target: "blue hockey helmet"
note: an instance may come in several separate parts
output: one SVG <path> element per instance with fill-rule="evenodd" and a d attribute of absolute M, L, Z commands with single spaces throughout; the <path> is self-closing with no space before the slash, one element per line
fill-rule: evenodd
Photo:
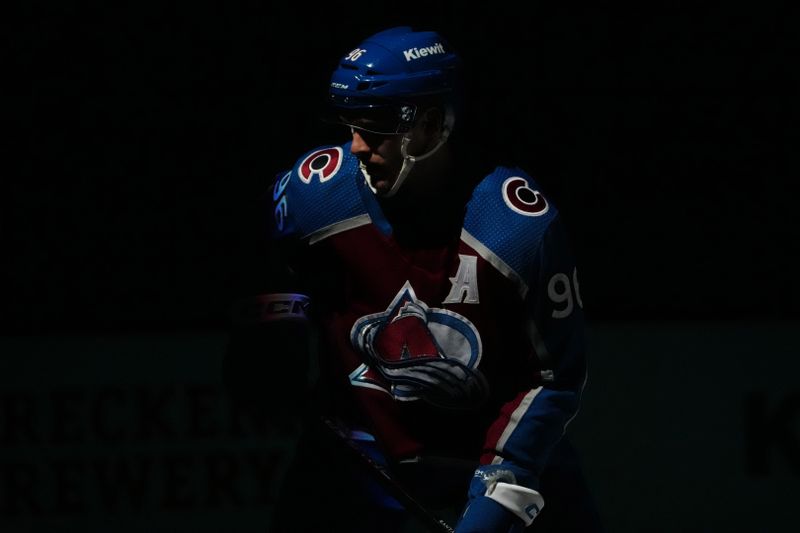
<path fill-rule="evenodd" d="M 329 89 L 329 110 L 333 121 L 382 134 L 406 133 L 413 126 L 418 108 L 428 103 L 450 104 L 456 87 L 456 74 L 459 58 L 451 49 L 449 45 L 438 33 L 431 31 L 413 31 L 408 25 L 385 30 L 369 37 L 341 59 L 331 78 Z"/>

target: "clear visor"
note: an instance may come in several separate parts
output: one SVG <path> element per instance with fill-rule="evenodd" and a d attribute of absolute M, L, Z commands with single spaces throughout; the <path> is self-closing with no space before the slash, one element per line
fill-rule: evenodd
<path fill-rule="evenodd" d="M 325 112 L 323 118 L 326 122 L 343 125 L 376 134 L 389 135 L 406 133 L 412 128 L 416 112 L 416 107 L 412 105 L 388 105 L 353 107 L 348 107 L 333 105 Z"/>

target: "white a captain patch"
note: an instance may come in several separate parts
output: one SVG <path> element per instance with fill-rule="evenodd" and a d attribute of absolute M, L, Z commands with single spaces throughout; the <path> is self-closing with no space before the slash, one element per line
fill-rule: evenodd
<path fill-rule="evenodd" d="M 460 263 L 456 275 L 449 278 L 452 285 L 449 293 L 443 303 L 460 303 L 479 304 L 479 294 L 477 280 L 477 256 L 459 254 Z"/>

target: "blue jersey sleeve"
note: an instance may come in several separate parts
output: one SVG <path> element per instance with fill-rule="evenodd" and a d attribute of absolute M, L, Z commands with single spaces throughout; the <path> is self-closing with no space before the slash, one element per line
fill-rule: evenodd
<path fill-rule="evenodd" d="M 576 415 L 586 375 L 584 320 L 576 267 L 570 251 L 562 222 L 557 216 L 549 225 L 540 243 L 537 263 L 526 299 L 529 311 L 528 330 L 531 342 L 543 368 L 543 384 L 521 394 L 503 408 L 501 418 L 495 425 L 503 428 L 493 447 L 493 463 L 517 463 L 531 473 L 530 484 L 536 486 L 538 476 L 546 464 L 549 452 L 564 433 L 567 424 Z"/>
<path fill-rule="evenodd" d="M 282 173 L 274 183 L 270 197 L 271 204 L 268 210 L 271 239 L 276 241 L 301 240 L 308 244 L 313 244 L 337 232 L 370 222 L 370 218 L 362 200 L 359 184 L 363 182 L 357 158 L 350 153 L 349 144 L 341 146 L 329 146 L 316 148 L 299 158 L 291 170 Z"/>
<path fill-rule="evenodd" d="M 499 523 L 497 531 L 507 531 L 511 524 L 530 524 L 544 504 L 548 495 L 539 493 L 539 479 L 552 451 L 564 434 L 568 423 L 577 413 L 586 377 L 584 319 L 576 266 L 562 221 L 557 214 L 549 220 L 538 241 L 535 253 L 527 255 L 526 264 L 518 263 L 516 271 L 525 274 L 520 280 L 523 287 L 529 337 L 542 369 L 542 380 L 532 389 L 518 391 L 514 398 L 502 406 L 499 415 L 488 431 L 484 455 L 470 487 L 470 503 L 457 531 L 469 531 L 477 517 L 474 510 L 488 506 L 487 498 L 505 507 L 515 519 Z"/>

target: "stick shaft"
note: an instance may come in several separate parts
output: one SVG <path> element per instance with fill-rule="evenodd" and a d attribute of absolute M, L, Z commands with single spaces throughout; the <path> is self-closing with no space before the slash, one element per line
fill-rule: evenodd
<path fill-rule="evenodd" d="M 384 487 L 413 514 L 418 518 L 432 531 L 439 533 L 454 533 L 453 527 L 443 520 L 438 518 L 394 479 L 388 469 L 376 461 L 371 457 L 355 443 L 341 426 L 329 418 L 322 417 L 322 421 L 343 444 L 359 459 L 361 464 L 370 469 L 373 474 Z"/>

